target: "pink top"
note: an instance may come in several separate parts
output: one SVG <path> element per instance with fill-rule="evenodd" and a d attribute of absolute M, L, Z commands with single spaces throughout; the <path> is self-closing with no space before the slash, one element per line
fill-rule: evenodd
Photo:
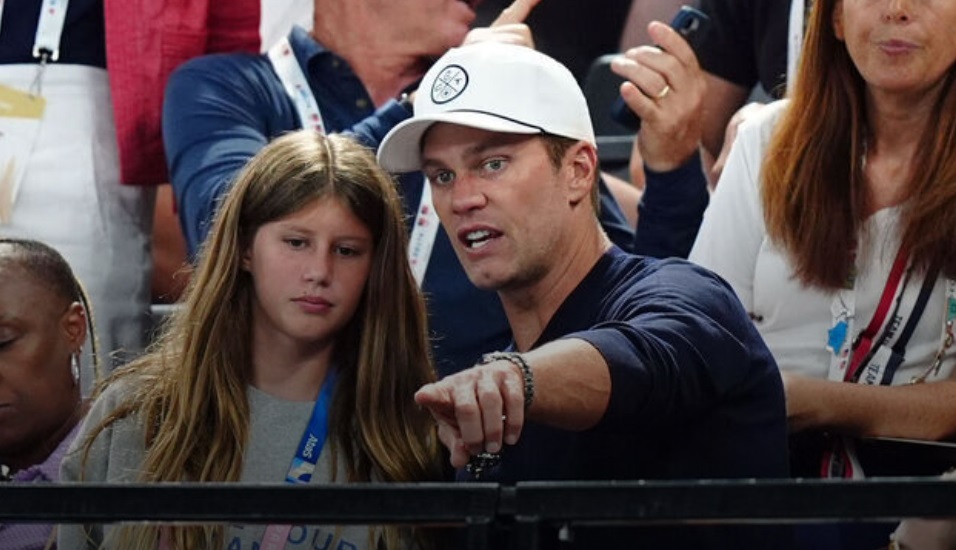
<path fill-rule="evenodd" d="M 121 182 L 134 185 L 154 185 L 168 181 L 160 127 L 163 94 L 168 77 L 177 66 L 190 58 L 209 53 L 243 51 L 258 53 L 260 48 L 259 25 L 261 0 L 232 0 L 225 2 L 210 0 L 105 0 L 105 13 L 107 64 L 114 110 L 121 169 Z"/>

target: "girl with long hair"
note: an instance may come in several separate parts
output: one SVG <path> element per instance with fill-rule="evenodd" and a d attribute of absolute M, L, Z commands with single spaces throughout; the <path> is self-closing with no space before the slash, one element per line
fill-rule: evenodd
<path fill-rule="evenodd" d="M 406 234 L 398 195 L 390 178 L 377 166 L 373 154 L 350 138 L 301 130 L 274 140 L 249 162 L 221 204 L 182 302 L 146 355 L 112 374 L 101 389 L 63 470 L 64 479 L 118 482 L 357 482 L 370 481 L 409 482 L 440 479 L 440 457 L 431 420 L 413 404 L 413 392 L 434 378 L 427 339 L 424 304 L 406 260 Z M 101 545 L 122 548 L 251 548 L 265 539 L 286 541 L 284 548 L 400 547 L 422 537 L 406 529 L 297 526 L 293 537 L 276 526 L 138 526 L 114 528 L 62 526 L 59 539 L 62 548 Z"/>

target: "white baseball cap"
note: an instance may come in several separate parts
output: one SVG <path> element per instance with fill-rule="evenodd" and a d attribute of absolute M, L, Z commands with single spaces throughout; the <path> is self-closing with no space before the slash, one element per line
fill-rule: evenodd
<path fill-rule="evenodd" d="M 597 146 L 586 100 L 572 73 L 556 60 L 527 47 L 493 42 L 482 42 L 448 50 L 427 72 L 416 94 L 413 117 L 397 125 L 385 136 L 378 150 L 378 161 L 388 172 L 401 173 L 421 170 L 421 140 L 428 128 L 436 122 L 444 122 L 497 132 L 525 134 L 547 133 L 587 142 Z"/>

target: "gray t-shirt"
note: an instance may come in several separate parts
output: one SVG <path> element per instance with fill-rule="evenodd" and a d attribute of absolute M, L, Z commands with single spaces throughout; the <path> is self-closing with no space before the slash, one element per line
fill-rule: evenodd
<path fill-rule="evenodd" d="M 137 482 L 144 454 L 144 435 L 139 417 L 130 417 L 116 422 L 99 434 L 90 451 L 88 460 L 81 472 L 82 446 L 89 432 L 126 398 L 128 383 L 124 382 L 107 389 L 93 405 L 61 466 L 61 480 L 67 481 L 109 482 L 122 483 Z M 288 401 L 276 398 L 250 386 L 247 392 L 250 408 L 250 429 L 241 478 L 242 483 L 283 483 L 311 415 L 313 403 Z M 369 550 L 369 530 L 363 526 L 292 526 L 285 549 Z M 110 525 L 60 525 L 57 546 L 63 549 L 98 548 L 114 527 Z M 258 550 L 266 525 L 228 525 L 226 534 L 225 550 Z M 327 444 L 323 449 L 310 484 L 332 484 L 330 452 Z M 340 457 L 338 474 L 335 483 L 343 483 L 347 477 L 343 467 L 344 459 Z M 83 528 L 91 530 L 89 540 Z"/>

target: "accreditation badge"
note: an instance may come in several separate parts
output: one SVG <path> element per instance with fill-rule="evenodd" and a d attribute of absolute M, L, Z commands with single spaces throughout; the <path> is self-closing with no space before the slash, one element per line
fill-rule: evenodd
<path fill-rule="evenodd" d="M 27 165 L 39 135 L 41 123 L 47 101 L 42 97 L 0 84 L 0 225 L 8 224 L 12 217 L 13 209 L 19 189 L 23 181 Z"/>

